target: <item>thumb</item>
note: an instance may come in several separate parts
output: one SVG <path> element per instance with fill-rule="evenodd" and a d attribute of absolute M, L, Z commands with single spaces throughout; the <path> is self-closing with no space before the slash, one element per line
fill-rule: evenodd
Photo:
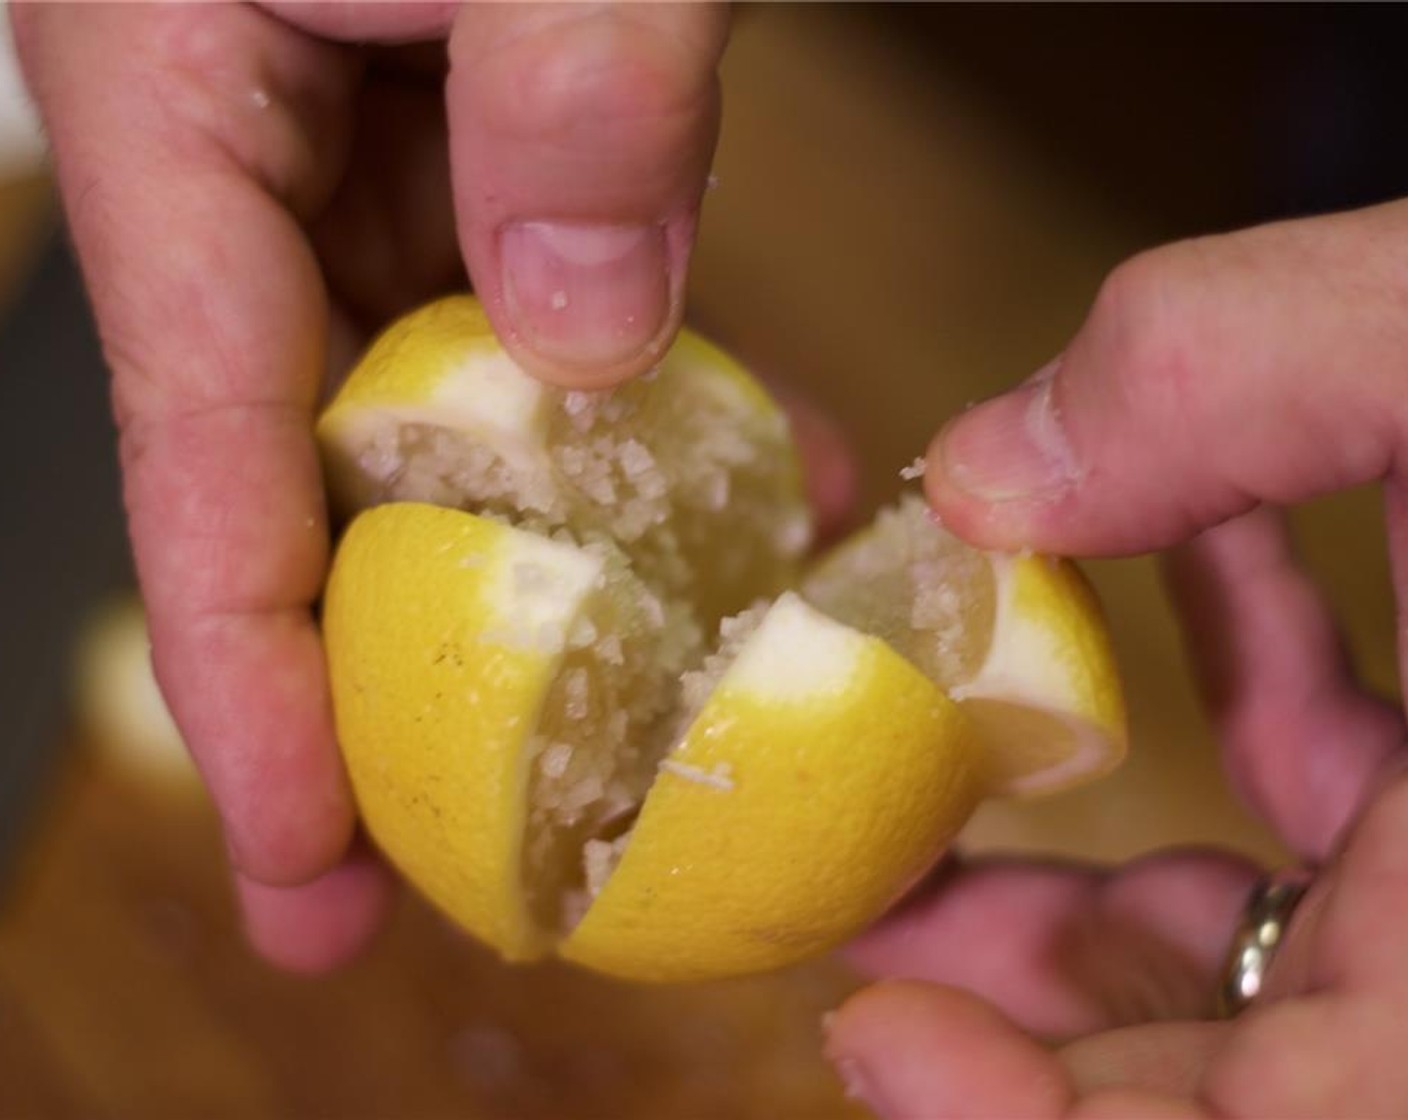
<path fill-rule="evenodd" d="M 963 414 L 939 434 L 930 450 L 926 486 L 934 508 L 960 535 L 988 548 L 1030 547 L 1073 554 L 1121 554 L 1166 547 L 1263 502 L 1286 504 L 1385 476 L 1400 442 L 1408 365 L 1408 280 L 1400 261 L 1408 236 L 1408 204 L 1402 202 L 1329 217 L 1284 223 L 1164 247 L 1136 257 L 1110 274 L 1087 319 L 1063 355 L 1020 387 Z"/>
<path fill-rule="evenodd" d="M 461 243 L 471 276 L 499 336 L 527 368 L 558 383 L 585 387 L 613 383 L 653 367 L 679 327 L 698 208 L 717 136 L 720 97 L 715 70 L 727 31 L 728 9 L 720 5 L 545 4 L 523 5 L 467 5 L 459 10 L 450 40 L 451 72 L 447 90 L 455 198 Z"/>

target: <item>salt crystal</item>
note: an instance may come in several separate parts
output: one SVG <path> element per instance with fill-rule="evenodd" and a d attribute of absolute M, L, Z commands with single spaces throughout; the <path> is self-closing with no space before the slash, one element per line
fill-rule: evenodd
<path fill-rule="evenodd" d="M 584 616 L 579 618 L 574 622 L 570 632 L 568 642 L 569 648 L 576 649 L 586 648 L 596 642 L 598 635 L 598 630 L 590 618 Z"/>
<path fill-rule="evenodd" d="M 634 438 L 623 441 L 619 449 L 619 460 L 626 478 L 636 479 L 657 469 L 654 457 L 646 447 Z"/>
<path fill-rule="evenodd" d="M 664 474 L 656 470 L 633 479 L 638 494 L 647 501 L 656 502 L 665 497 L 668 489 L 668 484 Z"/>
<path fill-rule="evenodd" d="M 570 417 L 577 417 L 588 411 L 592 404 L 592 398 L 587 392 L 574 390 L 565 392 L 562 403 L 564 410 Z"/>
<path fill-rule="evenodd" d="M 715 767 L 711 770 L 670 759 L 663 759 L 659 765 L 660 769 L 674 774 L 686 780 L 725 792 L 731 792 L 735 787 L 730 770 L 724 765 Z"/>
<path fill-rule="evenodd" d="M 593 460 L 575 479 L 584 494 L 599 505 L 611 506 L 617 502 L 617 490 L 604 464 Z"/>
<path fill-rule="evenodd" d="M 610 665 L 620 665 L 624 663 L 623 649 L 620 638 L 614 634 L 606 634 L 600 641 L 598 645 L 598 652 L 603 662 Z"/>
<path fill-rule="evenodd" d="M 909 466 L 902 468 L 899 473 L 901 479 L 908 481 L 916 480 L 923 477 L 926 471 L 926 460 L 922 457 L 916 457 Z"/>
<path fill-rule="evenodd" d="M 583 849 L 583 860 L 587 889 L 590 895 L 594 897 L 599 893 L 620 861 L 631 834 L 627 832 L 613 841 L 594 839 L 587 841 Z"/>
<path fill-rule="evenodd" d="M 665 624 L 665 613 L 663 604 L 657 596 L 648 592 L 643 592 L 641 596 L 641 606 L 651 626 L 658 629 Z"/>
<path fill-rule="evenodd" d="M 559 779 L 566 771 L 571 759 L 574 749 L 571 744 L 563 742 L 557 742 L 551 744 L 544 750 L 539 759 L 539 766 L 545 776 L 551 779 Z"/>
<path fill-rule="evenodd" d="M 558 311 L 564 310 L 568 305 L 569 301 L 566 292 L 560 289 L 555 291 L 551 294 L 550 301 L 551 310 Z"/>
<path fill-rule="evenodd" d="M 570 720 L 583 720 L 588 714 L 589 680 L 585 669 L 579 667 L 569 671 L 565 679 L 565 713 Z"/>
<path fill-rule="evenodd" d="M 604 792 L 604 784 L 599 775 L 587 774 L 576 785 L 567 790 L 563 800 L 562 808 L 566 810 L 569 819 L 574 820 L 580 815 L 580 811 L 600 798 Z"/>
<path fill-rule="evenodd" d="M 775 545 L 784 556 L 797 556 L 806 550 L 811 540 L 811 526 L 807 515 L 798 513 L 785 518 L 778 527 L 775 537 Z"/>
<path fill-rule="evenodd" d="M 561 469 L 570 478 L 574 478 L 581 474 L 585 469 L 589 460 L 586 450 L 576 446 L 569 445 L 559 448 L 557 456 Z"/>

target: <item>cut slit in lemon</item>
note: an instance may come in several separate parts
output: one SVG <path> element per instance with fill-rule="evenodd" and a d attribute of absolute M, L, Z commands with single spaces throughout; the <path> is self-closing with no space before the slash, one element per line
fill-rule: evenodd
<path fill-rule="evenodd" d="M 486 502 L 488 517 L 411 502 L 435 476 L 441 504 L 473 507 L 480 499 L 455 489 L 461 446 L 483 432 L 441 419 L 449 443 L 400 441 L 394 470 L 359 440 L 381 441 L 410 413 L 372 393 L 359 370 L 319 427 L 331 466 L 358 500 L 391 503 L 357 516 L 338 547 L 323 615 L 339 734 L 366 825 L 388 856 L 441 907 L 512 960 L 557 953 L 596 969 L 649 981 L 703 979 L 777 967 L 840 943 L 872 920 L 932 863 L 986 793 L 1035 791 L 1112 764 L 1124 748 L 1118 689 L 1093 602 L 1067 566 L 1037 558 L 994 557 L 968 549 L 931 522 L 916 499 L 904 503 L 825 558 L 793 592 L 774 597 L 796 558 L 762 514 L 771 501 L 783 523 L 801 506 L 794 461 L 755 442 L 778 424 L 777 412 L 736 367 L 702 376 L 688 346 L 653 381 L 634 386 L 636 412 L 613 411 L 607 394 L 579 407 L 560 394 L 550 407 L 607 417 L 595 436 L 622 448 L 622 423 L 659 464 L 667 497 L 646 536 L 620 539 L 606 504 L 582 496 L 580 475 L 549 469 L 549 495 L 518 511 L 511 496 Z M 757 456 L 735 456 L 725 482 L 740 508 L 675 500 L 667 446 L 678 432 L 643 421 L 685 415 L 655 399 L 663 393 L 694 401 L 690 378 L 735 385 L 730 408 L 768 413 L 721 426 L 750 430 Z M 513 430 L 541 461 L 562 462 L 551 426 Z M 722 571 L 708 565 L 735 543 L 757 561 Z M 494 414 L 522 417 L 533 388 L 499 386 L 516 404 Z M 689 445 L 706 460 L 721 424 L 716 416 Z M 472 375 L 445 355 L 427 385 Z M 467 320 L 459 309 L 460 334 L 434 336 L 462 357 Z M 405 352 L 406 341 L 374 347 L 370 358 Z"/>

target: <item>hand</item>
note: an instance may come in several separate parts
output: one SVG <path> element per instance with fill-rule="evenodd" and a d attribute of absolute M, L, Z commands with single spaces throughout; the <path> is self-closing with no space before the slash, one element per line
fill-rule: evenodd
<path fill-rule="evenodd" d="M 1297 854 L 1321 869 L 1270 972 L 1269 991 L 1234 1021 L 1211 1017 L 1223 957 L 1257 870 L 1229 854 L 1165 853 L 1114 871 L 1002 861 L 955 862 L 925 891 L 853 949 L 860 966 L 892 979 L 856 996 L 831 1021 L 829 1051 L 855 1089 L 885 1117 L 1399 1116 L 1408 1109 L 1408 761 L 1402 712 L 1368 695 L 1355 681 L 1325 604 L 1296 562 L 1279 516 L 1269 509 L 1368 481 L 1383 482 L 1400 611 L 1408 587 L 1408 498 L 1402 466 L 1408 447 L 1408 202 L 1174 245 L 1136 258 L 1113 273 L 1064 356 L 1023 385 L 953 421 L 931 448 L 926 483 L 931 501 L 950 527 L 977 544 L 1089 555 L 1124 554 L 1175 546 L 1167 571 L 1236 788 Z"/>
<path fill-rule="evenodd" d="M 717 65 L 729 19 L 722 6 L 410 4 L 10 6 L 20 55 L 49 132 L 63 199 L 112 372 L 127 509 L 163 690 L 219 806 L 251 938 L 273 959 L 295 968 L 324 968 L 350 956 L 377 925 L 388 898 L 389 875 L 354 843 L 355 813 L 334 740 L 321 647 L 310 609 L 324 579 L 329 536 L 311 427 L 327 371 L 336 372 L 367 333 L 410 305 L 472 277 L 504 342 L 531 371 L 567 385 L 605 385 L 649 368 L 678 327 L 695 222 L 718 128 Z M 448 36 L 449 71 L 437 46 L 380 51 L 350 44 L 438 41 Z"/>

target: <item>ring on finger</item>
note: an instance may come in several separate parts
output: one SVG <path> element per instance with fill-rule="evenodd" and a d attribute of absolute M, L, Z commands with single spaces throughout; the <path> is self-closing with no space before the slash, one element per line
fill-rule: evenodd
<path fill-rule="evenodd" d="M 1283 941 L 1298 906 L 1303 899 L 1313 879 L 1313 872 L 1307 867 L 1292 867 L 1264 876 L 1253 888 L 1245 905 L 1227 957 L 1218 994 L 1218 1011 L 1223 1018 L 1235 1016 L 1253 1002 L 1264 988 L 1267 974 Z"/>

